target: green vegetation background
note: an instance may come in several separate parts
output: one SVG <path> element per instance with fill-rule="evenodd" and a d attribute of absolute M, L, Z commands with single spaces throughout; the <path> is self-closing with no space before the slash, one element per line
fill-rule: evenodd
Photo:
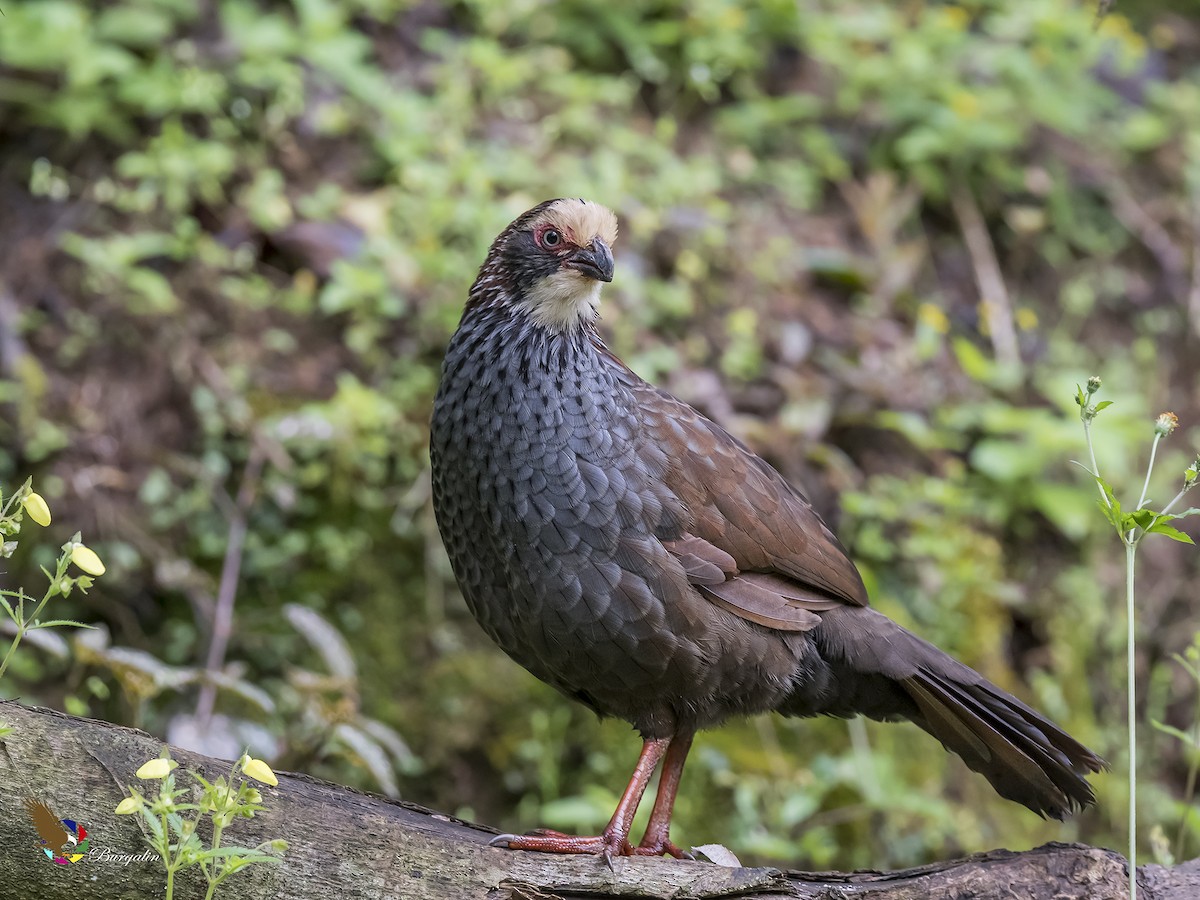
<path fill-rule="evenodd" d="M 1097 424 L 1102 471 L 1127 492 L 1137 490 L 1154 414 L 1173 407 L 1185 425 L 1163 448 L 1154 498 L 1170 497 L 1200 433 L 1200 11 L 1195 4 L 1119 3 L 1098 25 L 1094 6 L 1062 0 L 879 3 L 854 0 L 485 2 L 481 0 L 118 0 L 3 0 L 0 48 L 0 479 L 11 491 L 30 473 L 57 516 L 47 540 L 6 562 L 3 585 L 29 584 L 77 526 L 109 566 L 96 587 L 55 612 L 101 624 L 101 630 L 42 638 L 19 659 L 6 694 L 140 727 L 217 752 L 244 744 L 271 761 L 510 828 L 598 829 L 608 816 L 638 749 L 635 735 L 558 697 L 496 651 L 471 620 L 449 574 L 428 504 L 427 421 L 442 351 L 489 240 L 516 214 L 547 196 L 582 195 L 611 205 L 622 219 L 615 283 L 605 292 L 603 330 L 635 369 L 698 405 L 803 485 L 852 549 L 879 607 L 1049 713 L 1117 766 L 1095 781 L 1100 807 L 1063 826 L 1009 804 L 912 726 L 760 718 L 701 736 L 686 774 L 675 830 L 680 843 L 724 842 L 748 860 L 780 860 L 807 867 L 894 866 L 981 849 L 1075 838 L 1115 847 L 1124 841 L 1122 560 L 1085 477 L 1066 462 L 1083 454 L 1072 385 L 1098 372 L 1116 405 Z M 1142 716 L 1192 729 L 1197 695 L 1170 655 L 1187 649 L 1199 625 L 1193 548 L 1151 540 L 1142 555 L 1139 671 Z M 1185 744 L 1145 725 L 1141 797 L 1146 849 L 1162 857 L 1187 808 Z M 239 565 L 232 635 L 209 718 L 201 682 L 221 576 Z M 1183 853 L 1200 854 L 1195 818 Z"/>

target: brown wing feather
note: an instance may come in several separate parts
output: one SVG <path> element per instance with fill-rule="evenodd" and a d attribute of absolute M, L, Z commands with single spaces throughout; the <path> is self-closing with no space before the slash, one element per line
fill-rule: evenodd
<path fill-rule="evenodd" d="M 817 613 L 843 604 L 839 601 L 806 590 L 794 580 L 768 573 L 740 572 L 732 556 L 714 545 L 691 534 L 686 534 L 678 541 L 663 541 L 664 545 L 682 565 L 689 582 L 698 589 L 700 594 L 725 609 L 764 626 L 784 631 L 807 631 L 821 622 Z"/>
<path fill-rule="evenodd" d="M 737 563 L 732 556 L 707 541 L 686 533 L 678 539 L 663 541 L 663 545 L 682 564 L 690 582 L 696 585 L 715 585 L 723 583 L 726 579 L 738 573 Z"/>
<path fill-rule="evenodd" d="M 808 631 L 820 624 L 821 618 L 816 613 L 793 604 L 786 598 L 771 590 L 760 586 L 744 577 L 733 577 L 719 585 L 702 585 L 697 588 L 701 595 L 741 617 L 773 629 L 785 631 Z"/>
<path fill-rule="evenodd" d="M 821 620 L 816 613 L 841 605 L 868 606 L 868 599 L 861 577 L 843 547 L 801 494 L 736 438 L 672 395 L 644 382 L 626 368 L 628 386 L 639 400 L 643 428 L 642 461 L 660 472 L 660 480 L 681 508 L 679 533 L 659 535 L 704 597 L 745 618 L 779 630 L 809 630 Z"/>
<path fill-rule="evenodd" d="M 69 835 L 56 814 L 46 803 L 28 796 L 24 801 L 24 805 L 41 839 L 54 851 L 59 851 L 69 842 Z"/>

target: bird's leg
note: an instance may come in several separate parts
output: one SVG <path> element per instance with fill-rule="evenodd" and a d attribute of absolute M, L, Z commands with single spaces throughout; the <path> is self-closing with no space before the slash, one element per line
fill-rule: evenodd
<path fill-rule="evenodd" d="M 610 859 L 617 855 L 630 855 L 633 851 L 628 839 L 635 813 L 651 776 L 671 743 L 669 738 L 645 740 L 637 765 L 616 809 L 601 835 L 583 837 L 545 831 L 524 835 L 499 835 L 490 842 L 494 846 L 502 846 L 511 849 L 559 853 L 596 853 Z"/>
<path fill-rule="evenodd" d="M 691 855 L 683 851 L 669 840 L 669 829 L 674 805 L 685 762 L 693 740 L 693 731 L 684 731 L 676 735 L 671 741 L 666 754 L 655 801 L 643 840 L 631 851 L 636 855 L 660 856 L 666 853 L 672 857 L 692 859 Z"/>

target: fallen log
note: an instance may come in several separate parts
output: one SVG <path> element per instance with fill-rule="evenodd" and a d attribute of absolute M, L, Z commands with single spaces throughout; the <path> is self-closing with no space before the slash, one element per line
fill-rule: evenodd
<path fill-rule="evenodd" d="M 758 900 L 840 900 L 867 895 L 874 900 L 948 900 L 952 898 L 1053 900 L 1117 900 L 1126 894 L 1125 859 L 1111 851 L 1079 845 L 1050 844 L 1022 853 L 1001 850 L 894 872 L 816 873 L 765 867 L 727 867 L 710 863 L 638 858 L 604 860 L 508 851 L 487 846 L 495 831 L 411 804 L 328 783 L 302 774 L 280 772 L 278 788 L 262 788 L 266 811 L 250 820 L 239 820 L 226 831 L 227 839 L 249 846 L 281 836 L 291 844 L 281 864 L 253 866 L 232 876 L 216 894 L 245 900 L 304 900 L 333 897 L 342 900 L 572 900 L 612 896 L 652 900 L 737 897 Z M 0 743 L 0 896 L 6 900 L 118 900 L 163 897 L 165 875 L 158 857 L 148 857 L 136 817 L 113 815 L 141 763 L 158 755 L 163 742 L 141 731 L 9 702 L 0 704 L 0 721 L 13 729 Z M 73 865 L 55 865 L 45 856 L 23 801 L 29 796 L 47 802 L 59 816 L 80 822 L 88 830 L 89 853 Z M 1142 900 L 1193 900 L 1200 895 L 1200 859 L 1171 868 L 1149 865 L 1139 869 Z M 228 771 L 230 763 L 172 747 L 172 756 L 183 766 L 211 779 Z M 175 898 L 201 898 L 203 882 L 192 869 L 176 881 Z"/>

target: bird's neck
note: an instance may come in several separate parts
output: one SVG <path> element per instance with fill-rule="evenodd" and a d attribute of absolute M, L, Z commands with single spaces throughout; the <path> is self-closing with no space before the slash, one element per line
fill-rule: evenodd
<path fill-rule="evenodd" d="M 510 279 L 492 266 L 485 266 L 480 272 L 470 290 L 463 318 L 464 325 L 477 314 L 498 310 L 515 319 L 528 319 L 547 331 L 571 336 L 581 332 L 593 339 L 596 334 L 596 324 L 599 318 L 601 282 L 583 278 L 573 271 L 562 270 L 541 279 L 525 290 L 515 289 Z"/>
<path fill-rule="evenodd" d="M 593 322 L 581 320 L 568 327 L 545 323 L 517 304 L 510 302 L 472 303 L 467 308 L 448 349 L 448 357 L 471 357 L 488 364 L 505 363 L 536 367 L 545 372 L 560 372 L 576 369 L 596 357 L 598 349 L 603 346 Z"/>

